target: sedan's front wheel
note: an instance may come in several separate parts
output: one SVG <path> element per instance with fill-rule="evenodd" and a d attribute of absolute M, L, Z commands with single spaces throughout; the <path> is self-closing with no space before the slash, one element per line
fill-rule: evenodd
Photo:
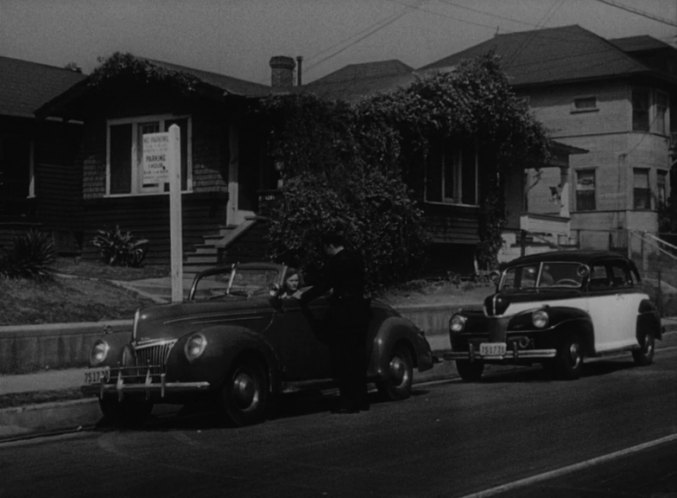
<path fill-rule="evenodd" d="M 580 339 L 575 335 L 570 335 L 563 340 L 557 349 L 556 357 L 553 361 L 554 373 L 557 378 L 568 380 L 574 380 L 580 377 L 582 371 L 583 361 L 583 348 Z"/>
<path fill-rule="evenodd" d="M 632 351 L 633 359 L 636 365 L 641 366 L 649 365 L 653 362 L 653 358 L 655 350 L 655 338 L 653 332 L 641 333 L 639 340 L 640 348 Z"/>
<path fill-rule="evenodd" d="M 268 378 L 265 367 L 259 361 L 252 359 L 245 359 L 239 361 L 231 371 L 227 377 L 221 393 L 221 405 L 228 419 L 236 426 L 250 425 L 262 422 L 266 419 L 269 396 L 269 387 Z"/>

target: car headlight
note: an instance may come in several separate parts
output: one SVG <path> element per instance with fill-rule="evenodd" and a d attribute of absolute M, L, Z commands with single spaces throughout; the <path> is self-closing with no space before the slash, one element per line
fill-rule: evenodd
<path fill-rule="evenodd" d="M 94 366 L 103 363 L 107 357 L 110 347 L 106 341 L 102 339 L 97 339 L 93 345 L 90 354 L 90 365 Z"/>
<path fill-rule="evenodd" d="M 192 361 L 200 357 L 204 352 L 207 346 L 207 340 L 203 334 L 199 333 L 195 334 L 188 339 L 185 345 L 184 350 L 186 356 L 189 361 Z"/>
<path fill-rule="evenodd" d="M 535 328 L 544 328 L 548 326 L 549 320 L 549 316 L 546 310 L 539 310 L 532 313 L 532 322 Z"/>
<path fill-rule="evenodd" d="M 450 331 L 456 333 L 461 332 L 465 328 L 465 324 L 467 320 L 467 317 L 458 314 L 454 314 L 451 318 L 449 323 L 449 327 Z"/>

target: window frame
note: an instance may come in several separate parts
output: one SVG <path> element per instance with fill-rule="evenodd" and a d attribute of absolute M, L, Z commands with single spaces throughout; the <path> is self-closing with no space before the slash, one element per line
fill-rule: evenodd
<path fill-rule="evenodd" d="M 574 98 L 572 102 L 571 113 L 575 113 L 598 112 L 599 110 L 597 97 L 593 94 L 588 96 L 583 96 Z M 592 106 L 580 106 L 579 104 L 587 101 L 592 101 Z"/>
<path fill-rule="evenodd" d="M 106 170 L 105 197 L 116 197 L 143 196 L 163 194 L 170 195 L 167 186 L 158 184 L 144 187 L 142 183 L 142 175 L 140 165 L 141 152 L 140 135 L 139 129 L 141 125 L 149 125 L 153 123 L 158 123 L 160 132 L 167 131 L 167 122 L 186 120 L 187 126 L 185 142 L 186 151 L 181 154 L 186 160 L 186 185 L 181 192 L 192 192 L 193 188 L 192 153 L 192 120 L 190 115 L 156 114 L 158 115 L 148 115 L 110 119 L 106 120 Z M 111 140 L 111 128 L 120 125 L 131 125 L 130 172 L 130 185 L 129 192 L 111 193 L 111 187 L 112 176 L 111 171 L 111 157 L 112 153 Z"/>
<path fill-rule="evenodd" d="M 575 191 L 576 211 L 581 211 L 588 212 L 597 210 L 597 204 L 596 199 L 597 195 L 596 170 L 595 168 L 582 168 L 575 171 L 576 176 L 575 179 Z M 579 176 L 584 173 L 592 173 L 593 179 L 593 189 L 583 189 L 579 188 Z M 581 205 L 582 203 L 578 195 L 583 192 L 587 192 L 588 190 L 592 190 L 592 208 L 582 208 Z"/>
<path fill-rule="evenodd" d="M 633 210 L 652 210 L 652 205 L 651 172 L 650 168 L 632 168 L 632 178 L 633 200 L 632 202 Z M 638 174 L 645 175 L 646 185 L 638 187 L 637 184 Z M 640 206 L 638 202 L 640 199 L 644 201 L 644 204 Z"/>
<path fill-rule="evenodd" d="M 431 204 L 479 207 L 479 154 L 476 146 L 468 147 L 458 147 L 453 144 L 448 143 L 438 145 L 437 154 L 431 154 L 428 159 L 428 164 L 425 169 L 424 188 L 424 202 Z M 464 178 L 464 174 L 467 170 L 464 164 L 464 159 L 469 153 L 473 159 L 472 173 L 475 177 L 471 180 L 473 189 L 471 193 L 466 192 L 467 178 Z M 439 179 L 439 188 L 438 199 L 430 195 L 430 175 L 433 168 L 435 169 L 436 179 Z M 467 202 L 466 198 L 470 194 L 474 202 Z M 448 181 L 447 171 L 451 171 L 452 179 Z M 433 164 L 433 158 L 439 158 L 439 161 Z M 449 190 L 453 191 L 452 196 L 448 196 Z M 448 188 L 451 182 L 451 190 Z"/>

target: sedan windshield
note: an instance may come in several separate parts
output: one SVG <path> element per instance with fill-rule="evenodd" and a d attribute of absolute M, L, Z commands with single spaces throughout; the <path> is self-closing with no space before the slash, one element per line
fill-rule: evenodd
<path fill-rule="evenodd" d="M 581 263 L 571 262 L 549 262 L 545 263 L 537 263 L 510 267 L 505 270 L 501 279 L 499 289 L 503 291 L 526 290 L 532 290 L 546 288 L 580 288 L 583 280 L 587 273 L 587 267 Z"/>

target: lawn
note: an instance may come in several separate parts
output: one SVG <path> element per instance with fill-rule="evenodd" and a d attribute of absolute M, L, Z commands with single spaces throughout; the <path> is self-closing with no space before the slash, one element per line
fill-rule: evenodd
<path fill-rule="evenodd" d="M 111 266 L 95 262 L 78 262 L 71 258 L 59 258 L 53 266 L 54 274 L 52 280 L 42 281 L 0 279 L 0 325 L 82 322 L 92 322 L 117 319 L 131 319 L 137 307 L 153 304 L 150 300 L 112 282 L 169 276 L 169 268 L 159 267 L 128 268 Z M 394 306 L 433 304 L 445 304 L 451 306 L 480 301 L 491 292 L 491 287 L 470 282 L 454 283 L 444 280 L 433 281 L 415 280 L 383 292 L 379 297 Z"/>
<path fill-rule="evenodd" d="M 43 281 L 0 278 L 0 325 L 37 324 L 46 323 L 83 322 L 117 319 L 131 319 L 137 307 L 152 304 L 150 300 L 111 282 L 117 280 L 124 281 L 168 275 L 168 269 L 154 267 L 138 268 L 110 267 L 101 263 L 79 262 L 69 258 L 59 258 L 52 267 L 54 273 L 51 279 Z"/>

